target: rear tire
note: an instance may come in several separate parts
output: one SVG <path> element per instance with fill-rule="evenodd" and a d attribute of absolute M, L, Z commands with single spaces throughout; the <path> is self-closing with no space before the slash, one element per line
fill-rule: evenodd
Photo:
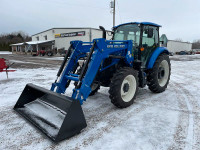
<path fill-rule="evenodd" d="M 110 94 L 109 98 L 110 97 L 112 103 L 119 108 L 125 108 L 133 104 L 136 94 L 138 90 L 138 75 L 137 70 L 136 72 L 133 68 L 125 67 L 120 69 L 114 74 L 112 79 L 111 80 L 109 94 Z"/>
<path fill-rule="evenodd" d="M 153 67 L 148 73 L 147 79 L 149 88 L 152 92 L 156 93 L 160 93 L 164 91 L 166 89 L 170 79 L 171 70 L 171 66 L 169 56 L 166 54 L 161 54 L 157 59 Z"/>

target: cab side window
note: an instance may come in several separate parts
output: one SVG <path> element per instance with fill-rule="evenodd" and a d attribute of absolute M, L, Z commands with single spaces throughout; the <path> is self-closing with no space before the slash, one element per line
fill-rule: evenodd
<path fill-rule="evenodd" d="M 157 46 L 159 44 L 158 39 L 158 28 L 156 27 L 149 26 L 145 26 L 144 28 L 143 35 L 143 39 L 142 43 L 143 47 L 148 47 Z"/>
<path fill-rule="evenodd" d="M 119 32 L 115 33 L 115 39 L 120 40 L 124 40 L 124 31 L 117 31 Z"/>

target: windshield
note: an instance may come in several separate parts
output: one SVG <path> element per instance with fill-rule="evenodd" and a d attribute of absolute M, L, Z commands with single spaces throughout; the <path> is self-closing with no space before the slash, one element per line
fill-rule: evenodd
<path fill-rule="evenodd" d="M 115 30 L 113 39 L 116 40 L 133 40 L 133 46 L 139 46 L 140 32 L 140 26 L 139 28 L 138 24 L 130 24 L 128 25 L 124 25 L 120 26 Z"/>

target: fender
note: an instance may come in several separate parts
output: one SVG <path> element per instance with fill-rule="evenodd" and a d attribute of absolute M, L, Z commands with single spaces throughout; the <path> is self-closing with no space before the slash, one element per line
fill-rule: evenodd
<path fill-rule="evenodd" d="M 170 54 L 169 53 L 169 52 L 167 48 L 165 47 L 158 47 L 158 49 L 157 47 L 155 51 L 154 51 L 147 64 L 147 69 L 149 69 L 153 68 L 154 64 L 157 59 L 158 56 L 162 53 Z"/>

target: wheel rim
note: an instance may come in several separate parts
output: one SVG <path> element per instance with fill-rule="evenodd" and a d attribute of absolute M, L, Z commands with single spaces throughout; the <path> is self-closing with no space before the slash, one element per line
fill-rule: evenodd
<path fill-rule="evenodd" d="M 132 100 L 134 96 L 136 91 L 136 87 L 137 85 L 135 77 L 133 75 L 129 75 L 125 77 L 122 83 L 121 88 L 121 96 L 124 102 L 128 102 Z"/>
<path fill-rule="evenodd" d="M 158 82 L 161 87 L 165 86 L 168 80 L 169 76 L 169 65 L 167 61 L 165 60 L 164 60 L 160 63 L 158 73 Z"/>
<path fill-rule="evenodd" d="M 98 84 L 94 83 L 93 85 L 92 83 L 91 91 L 94 91 L 96 88 L 97 90 Z"/>

